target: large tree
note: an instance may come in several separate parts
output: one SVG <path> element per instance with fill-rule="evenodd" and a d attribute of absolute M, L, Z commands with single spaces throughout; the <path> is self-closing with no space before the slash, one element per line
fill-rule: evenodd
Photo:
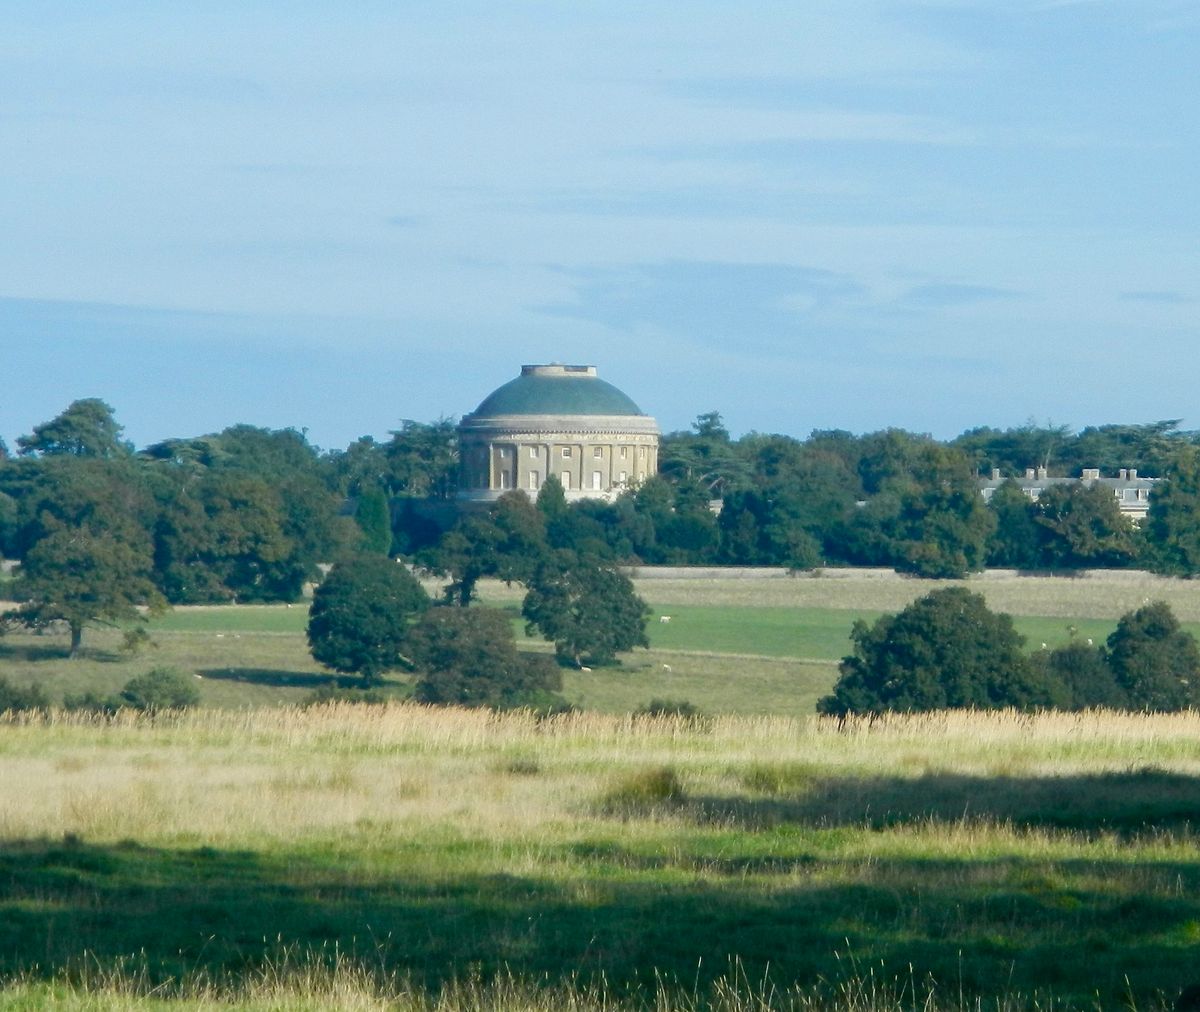
<path fill-rule="evenodd" d="M 873 447 L 859 466 L 869 498 L 847 527 L 854 556 L 852 561 L 874 565 L 888 565 L 923 577 L 958 578 L 983 567 L 988 543 L 997 521 L 982 500 L 968 462 L 962 452 L 927 439 L 891 430 L 873 437 Z"/>
<path fill-rule="evenodd" d="M 1122 513 L 1111 491 L 1101 484 L 1072 483 L 1051 485 L 1042 492 L 1036 503 L 1035 520 L 1043 532 L 1041 554 L 1045 565 L 1061 568 L 1118 567 L 1130 565 L 1137 553 L 1135 531 L 1130 519 Z"/>
<path fill-rule="evenodd" d="M 164 604 L 153 581 L 153 551 L 149 531 L 154 515 L 154 501 L 131 459 L 80 459 L 54 456 L 27 464 L 32 469 L 23 486 L 12 542 L 23 563 L 13 593 L 23 605 L 7 615 L 8 619 L 36 627 L 63 621 L 71 631 L 71 656 L 78 655 L 85 626 L 141 619 L 143 606 L 156 610 Z"/>
<path fill-rule="evenodd" d="M 17 443 L 21 455 L 65 456 L 103 458 L 114 458 L 128 455 L 132 449 L 121 439 L 122 427 L 116 421 L 111 407 L 99 398 L 89 398 L 74 401 L 59 416 L 34 428 L 33 434 L 19 437 Z"/>
<path fill-rule="evenodd" d="M 572 553 L 559 551 L 543 562 L 530 580 L 522 611 L 530 634 L 537 632 L 554 644 L 557 656 L 580 667 L 586 659 L 596 663 L 610 663 L 617 653 L 630 650 L 637 646 L 649 647 L 646 628 L 650 608 L 636 594 L 629 578 L 615 569 L 579 558 Z"/>
<path fill-rule="evenodd" d="M 1007 614 L 990 612 L 982 596 L 954 587 L 932 591 L 896 614 L 883 616 L 870 626 L 858 619 L 850 632 L 855 651 L 840 662 L 840 675 L 832 694 L 818 701 L 819 712 L 838 715 L 890 711 L 920 711 L 951 708 L 1026 708 L 1047 702 L 1045 691 L 1037 683 L 1021 650 L 1023 641 Z"/>
<path fill-rule="evenodd" d="M 1165 473 L 1164 480 L 1154 490 L 1150 498 L 1149 511 L 1143 529 L 1147 550 L 1147 563 L 1156 571 L 1178 576 L 1193 577 L 1200 574 L 1200 448 L 1186 447 L 1177 452 Z"/>
<path fill-rule="evenodd" d="M 413 618 L 428 607 L 429 599 L 421 585 L 403 565 L 376 554 L 358 556 L 337 562 L 314 592 L 307 629 L 308 640 L 313 658 L 338 672 L 357 674 L 365 686 L 377 683 L 385 672 L 407 664 L 406 646 Z"/>
<path fill-rule="evenodd" d="M 46 522 L 46 532 L 25 555 L 13 594 L 24 603 L 4 617 L 34 628 L 64 622 L 70 631 L 70 657 L 77 657 L 81 648 L 84 628 L 90 624 L 113 624 L 144 619 L 143 607 L 156 611 L 165 604 L 152 579 L 152 556 L 148 536 L 131 526 L 117 532 L 94 521 L 70 526 L 49 518 Z"/>
<path fill-rule="evenodd" d="M 1108 640 L 1109 661 L 1117 682 L 1126 694 L 1130 707 L 1150 711 L 1169 711 L 1194 706 L 1200 701 L 1200 651 L 1194 638 L 1181 628 L 1171 609 L 1164 601 L 1148 604 L 1123 616 Z"/>

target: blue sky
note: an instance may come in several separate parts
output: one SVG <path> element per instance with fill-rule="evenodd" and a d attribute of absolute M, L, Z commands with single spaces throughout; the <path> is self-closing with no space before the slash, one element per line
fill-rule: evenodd
<path fill-rule="evenodd" d="M 1200 333 L 1200 3 L 1193 0 L 852 0 L 727 3 L 456 3 L 68 2 L 4 3 L 0 80 L 0 435 L 11 442 L 79 397 L 104 397 L 137 445 L 237 424 L 303 428 L 327 449 L 416 420 L 464 414 L 527 361 L 592 362 L 665 427 L 686 428 L 698 413 L 719 409 L 734 433 L 902 427 L 947 438 L 975 425 L 1084 424 L 1176 418 L 1200 429 L 1196 371 Z"/>

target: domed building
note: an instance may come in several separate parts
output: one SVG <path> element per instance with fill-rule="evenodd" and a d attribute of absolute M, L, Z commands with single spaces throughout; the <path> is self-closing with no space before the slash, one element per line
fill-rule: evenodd
<path fill-rule="evenodd" d="M 549 475 L 559 478 L 568 499 L 589 497 L 613 499 L 626 487 L 657 473 L 659 434 L 657 423 L 616 387 L 598 378 L 594 365 L 523 365 L 520 375 L 488 395 L 475 411 L 463 417 L 459 427 L 460 464 L 459 501 L 489 503 L 512 489 L 522 489 L 534 498 Z"/>

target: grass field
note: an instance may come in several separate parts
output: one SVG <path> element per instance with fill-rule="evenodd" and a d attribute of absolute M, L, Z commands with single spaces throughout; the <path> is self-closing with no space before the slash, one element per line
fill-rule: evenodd
<path fill-rule="evenodd" d="M 146 1007 L 355 1008 L 477 1009 L 652 1008 L 846 1008 L 873 1009 L 1160 1008 L 1200 973 L 1200 864 L 1193 821 L 1200 810 L 1200 716 L 956 714 L 839 725 L 831 720 L 725 717 L 697 723 L 584 714 L 548 719 L 392 706 L 200 712 L 155 720 L 12 722 L 0 728 L 0 974 L 0 1007 L 123 1008 L 146 996 Z"/>
<path fill-rule="evenodd" d="M 856 617 L 870 621 L 949 581 L 923 581 L 870 571 L 839 571 L 822 576 L 781 579 L 644 579 L 637 586 L 653 609 L 649 651 L 634 651 L 618 667 L 564 673 L 566 697 L 574 704 L 609 713 L 629 712 L 656 698 L 686 699 L 708 712 L 805 716 L 834 683 L 838 659 L 850 650 L 849 632 Z M 133 658 L 121 654 L 117 631 L 88 630 L 85 658 L 67 663 L 65 637 L 11 633 L 0 641 L 0 673 L 15 683 L 39 682 L 54 699 L 91 688 L 103 693 L 117 691 L 129 678 L 155 665 L 173 666 L 194 676 L 205 706 L 229 707 L 294 704 L 335 679 L 308 656 L 303 634 L 308 615 L 304 606 L 236 606 L 179 608 L 153 620 L 149 627 L 155 647 Z M 1153 599 L 1167 599 L 1188 628 L 1200 635 L 1200 582 L 1170 580 L 1125 572 L 1095 576 L 1043 578 L 987 575 L 966 580 L 967 587 L 984 594 L 995 609 L 1011 612 L 1030 649 L 1063 644 L 1072 636 L 1103 642 L 1122 613 Z M 508 609 L 521 636 L 520 589 L 489 582 L 481 588 L 484 605 Z M 398 676 L 393 680 L 394 692 L 404 695 L 408 681 Z M 545 649 L 539 640 L 524 640 L 527 649 Z"/>
<path fill-rule="evenodd" d="M 149 625 L 155 647 L 127 658 L 116 630 L 89 630 L 85 658 L 67 662 L 65 637 L 12 633 L 0 641 L 0 674 L 18 684 L 37 680 L 51 693 L 113 690 L 152 665 L 172 665 L 194 676 L 205 707 L 190 714 L 99 722 L 65 716 L 0 723 L 0 1008 L 400 1009 L 427 1012 L 838 1009 L 1159 1009 L 1200 972 L 1200 716 L 955 714 L 839 725 L 810 716 L 831 685 L 853 621 L 893 611 L 939 584 L 843 572 L 835 576 L 755 581 L 643 580 L 638 587 L 654 609 L 651 651 L 635 651 L 614 668 L 565 673 L 565 694 L 584 711 L 550 720 L 409 706 L 293 708 L 332 676 L 313 662 L 304 643 L 304 607 L 179 608 Z M 1103 640 L 1122 611 L 1165 598 L 1194 631 L 1200 627 L 1200 584 L 1115 574 L 1113 579 L 976 579 L 967 584 L 1016 617 L 1032 648 L 1077 636 Z M 693 722 L 628 717 L 653 697 L 691 700 L 706 716 Z M 508 609 L 519 628 L 519 590 L 488 584 L 483 604 Z"/>

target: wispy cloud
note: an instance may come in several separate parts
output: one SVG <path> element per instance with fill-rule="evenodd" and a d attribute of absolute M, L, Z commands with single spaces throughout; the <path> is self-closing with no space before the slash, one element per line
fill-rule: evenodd
<path fill-rule="evenodd" d="M 912 288 L 902 297 L 902 301 L 908 304 L 931 308 L 962 306 L 1001 300 L 1021 299 L 1023 293 L 1009 289 L 988 286 L 950 283 L 931 283 Z"/>
<path fill-rule="evenodd" d="M 814 317 L 865 297 L 865 289 L 853 278 L 827 271 L 780 264 L 749 264 L 680 261 L 620 268 L 604 268 L 568 272 L 575 280 L 575 301 L 530 307 L 543 314 L 581 319 L 625 331 L 646 328 L 677 334 L 701 344 L 712 345 L 735 341 L 767 349 L 806 334 Z"/>
<path fill-rule="evenodd" d="M 1118 297 L 1121 301 L 1164 304 L 1171 305 L 1180 305 L 1194 303 L 1196 299 L 1175 291 L 1147 290 L 1121 292 Z"/>

